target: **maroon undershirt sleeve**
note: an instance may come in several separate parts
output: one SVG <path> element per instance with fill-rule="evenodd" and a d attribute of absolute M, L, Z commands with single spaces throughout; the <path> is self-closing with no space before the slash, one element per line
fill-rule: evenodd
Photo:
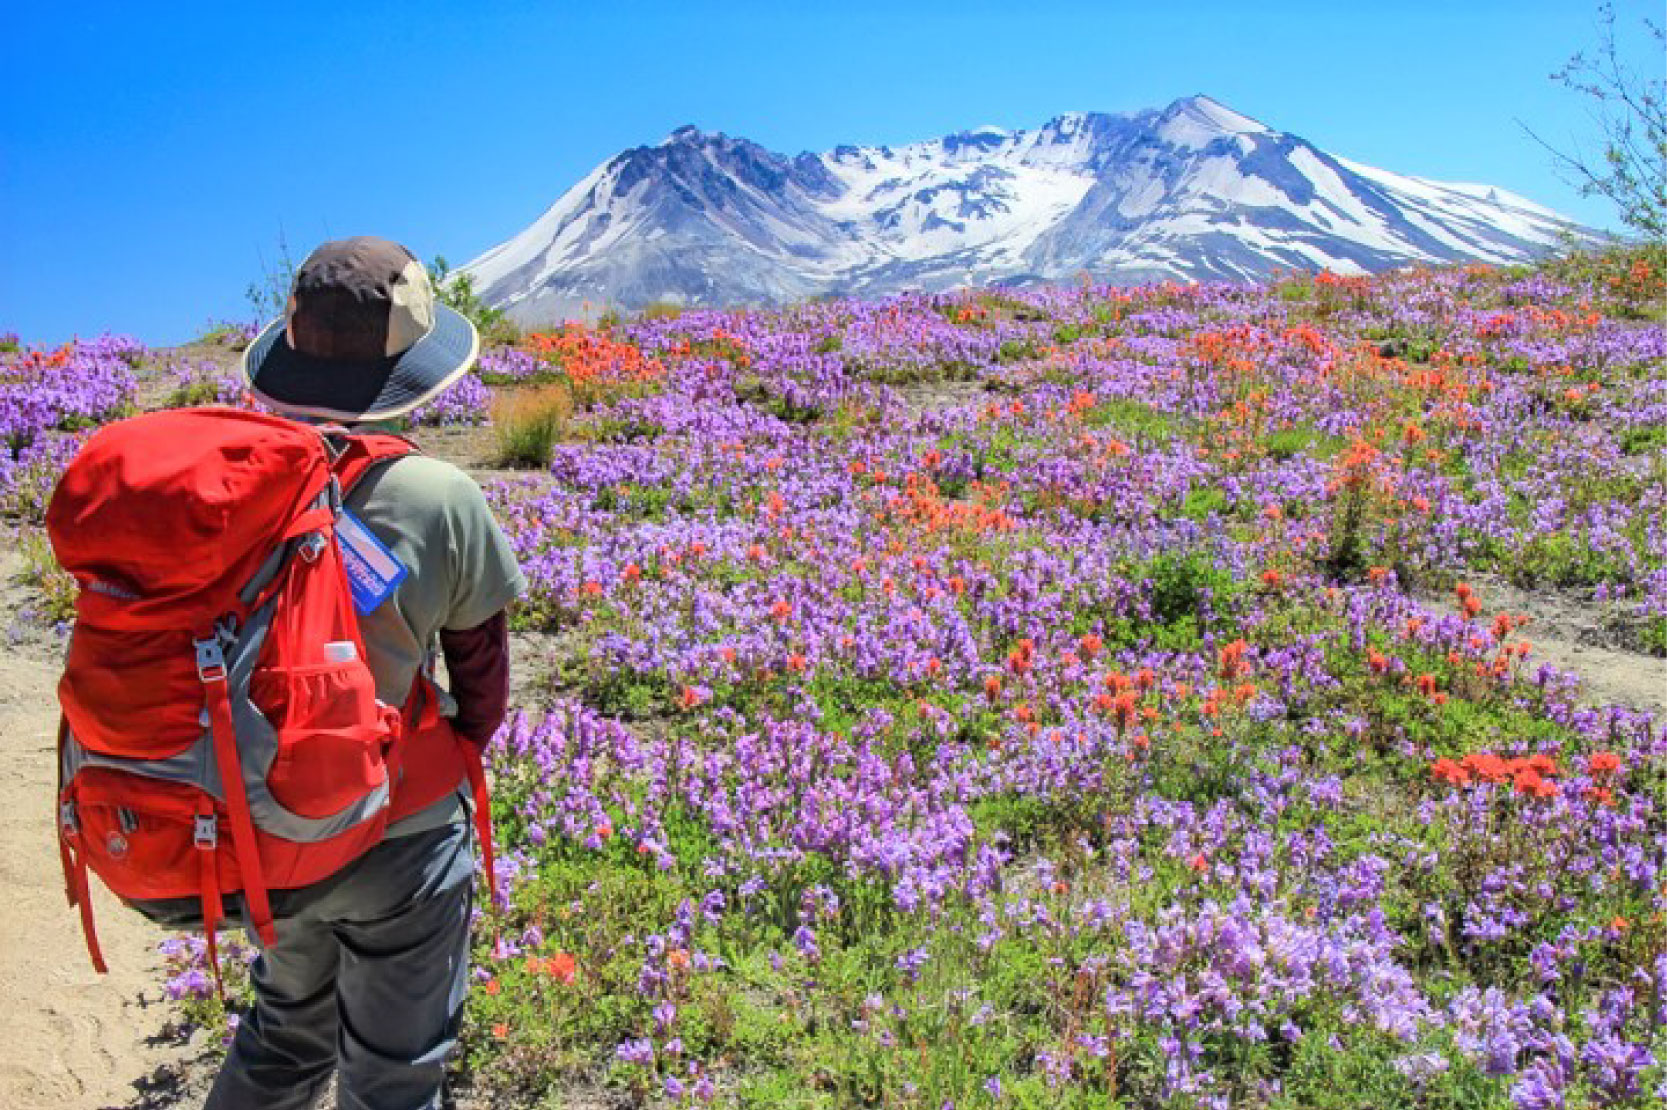
<path fill-rule="evenodd" d="M 486 743 L 504 719 L 508 709 L 510 657 L 506 612 L 501 611 L 481 624 L 468 630 L 441 630 L 440 639 L 451 693 L 459 706 L 452 723 L 457 732 L 465 738 L 478 744 Z"/>

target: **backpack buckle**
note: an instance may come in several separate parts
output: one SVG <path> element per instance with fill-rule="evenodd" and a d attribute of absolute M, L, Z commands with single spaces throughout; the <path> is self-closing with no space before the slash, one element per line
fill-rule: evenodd
<path fill-rule="evenodd" d="M 299 553 L 305 562 L 311 563 L 316 562 L 328 545 L 328 540 L 320 533 L 314 532 L 308 534 L 301 539 L 299 545 Z"/>
<path fill-rule="evenodd" d="M 59 814 L 60 826 L 65 835 L 74 835 L 79 832 L 79 822 L 75 803 L 67 801 L 60 804 Z"/>
<path fill-rule="evenodd" d="M 225 680 L 227 673 L 223 650 L 217 637 L 205 640 L 194 640 L 197 672 L 200 681 L 206 683 Z"/>
<path fill-rule="evenodd" d="M 201 850 L 213 850 L 217 845 L 217 819 L 214 815 L 194 815 L 193 838 L 195 847 Z"/>

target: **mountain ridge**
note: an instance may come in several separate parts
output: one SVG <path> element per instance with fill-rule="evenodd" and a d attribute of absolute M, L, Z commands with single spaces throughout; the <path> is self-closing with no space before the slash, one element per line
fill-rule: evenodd
<path fill-rule="evenodd" d="M 1485 185 L 1437 182 L 1383 170 L 1334 155 L 1199 93 L 1164 106 L 1125 113 L 1065 112 L 1030 130 L 989 126 L 894 147 L 843 144 L 823 153 L 780 154 L 745 138 L 683 125 L 657 143 L 623 150 L 585 175 L 525 230 L 462 267 L 483 299 L 525 324 L 545 323 L 588 306 L 634 308 L 661 301 L 695 305 L 772 304 L 826 294 L 881 295 L 907 289 L 1059 281 L 1085 273 L 1101 280 L 1255 280 L 1289 268 L 1371 272 L 1413 262 L 1518 262 L 1548 251 L 1566 235 L 1596 237 L 1568 219 L 1510 192 Z"/>

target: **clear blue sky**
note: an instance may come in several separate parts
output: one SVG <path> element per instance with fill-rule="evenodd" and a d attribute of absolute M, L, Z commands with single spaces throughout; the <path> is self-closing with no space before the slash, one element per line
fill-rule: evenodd
<path fill-rule="evenodd" d="M 373 232 L 460 264 L 521 229 L 582 174 L 623 148 L 657 142 L 680 123 L 745 136 L 788 154 L 848 142 L 897 144 L 988 123 L 1027 128 L 1065 110 L 1133 111 L 1199 92 L 1335 153 L 1407 174 L 1499 185 L 1600 227 L 1614 222 L 1604 203 L 1580 199 L 1516 122 L 1525 121 L 1554 143 L 1594 137 L 1585 102 L 1547 79 L 1574 51 L 1596 44 L 1596 3 L 1583 0 L 1401 0 L 1393 4 L 1171 0 L 1167 2 L 907 2 L 543 3 L 340 0 L 147 4 L 83 2 L 14 6 L 6 24 L 7 90 L 0 102 L 0 328 L 43 343 L 112 329 L 157 345 L 187 340 L 213 318 L 250 318 L 244 291 L 284 234 L 297 257 L 322 239 Z M 1635 44 L 1640 16 L 1661 17 L 1654 0 L 1618 0 L 1618 25 Z"/>

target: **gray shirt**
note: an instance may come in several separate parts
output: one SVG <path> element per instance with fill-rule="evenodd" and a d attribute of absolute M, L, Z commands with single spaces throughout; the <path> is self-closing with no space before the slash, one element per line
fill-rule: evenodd
<path fill-rule="evenodd" d="M 526 589 L 526 580 L 478 485 L 457 467 L 432 457 L 413 455 L 379 465 L 360 481 L 347 499 L 347 506 L 410 572 L 390 599 L 359 619 L 368 662 L 376 679 L 378 697 L 389 705 L 402 705 L 419 670 L 437 652 L 440 629 L 462 630 L 476 627 L 498 613 Z M 455 794 L 390 826 L 387 836 L 402 836 L 431 829 L 466 816 L 467 790 L 461 787 Z"/>

